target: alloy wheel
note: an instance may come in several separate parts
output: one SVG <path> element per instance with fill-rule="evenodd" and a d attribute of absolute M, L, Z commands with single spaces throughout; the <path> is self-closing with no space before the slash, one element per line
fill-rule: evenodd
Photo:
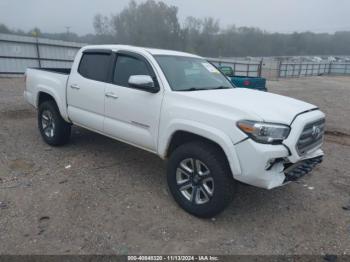
<path fill-rule="evenodd" d="M 42 114 L 42 120 L 41 118 L 42 128 L 44 133 L 48 138 L 52 138 L 55 134 L 55 125 L 53 116 L 51 112 L 47 110 L 44 110 Z"/>
<path fill-rule="evenodd" d="M 181 161 L 178 166 L 176 172 L 176 180 L 178 189 L 185 198 L 186 199 L 191 202 L 199 205 L 209 202 L 214 193 L 214 180 L 208 167 L 201 161 L 197 159 L 192 158 L 188 158 Z"/>

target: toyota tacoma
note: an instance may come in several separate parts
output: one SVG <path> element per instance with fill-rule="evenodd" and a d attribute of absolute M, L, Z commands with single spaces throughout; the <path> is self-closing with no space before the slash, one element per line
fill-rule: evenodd
<path fill-rule="evenodd" d="M 201 57 L 182 52 L 118 45 L 84 46 L 77 54 L 71 68 L 46 68 L 42 69 L 28 68 L 26 72 L 26 85 L 24 95 L 27 101 L 38 109 L 38 127 L 44 141 L 50 145 L 57 146 L 65 144 L 69 141 L 72 125 L 76 125 L 146 150 L 167 160 L 167 180 L 170 191 L 177 203 L 188 212 L 199 217 L 213 217 L 222 211 L 231 201 L 236 190 L 237 181 L 261 188 L 270 189 L 278 187 L 300 178 L 311 171 L 323 158 L 322 146 L 325 127 L 325 115 L 314 105 L 280 95 L 246 89 L 235 88 L 223 73 Z"/>

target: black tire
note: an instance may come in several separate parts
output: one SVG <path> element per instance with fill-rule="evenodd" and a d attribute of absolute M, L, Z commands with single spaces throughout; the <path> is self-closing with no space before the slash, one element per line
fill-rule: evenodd
<path fill-rule="evenodd" d="M 60 146 L 65 144 L 69 141 L 71 132 L 71 124 L 67 123 L 61 116 L 58 107 L 54 101 L 50 100 L 43 103 L 39 105 L 38 116 L 38 127 L 41 135 L 44 141 L 48 144 L 52 146 Z M 48 131 L 48 125 L 54 129 L 52 133 Z M 47 123 L 47 119 L 49 115 L 51 120 Z"/>
<path fill-rule="evenodd" d="M 199 141 L 197 142 L 191 142 L 180 146 L 172 153 L 168 162 L 167 171 L 167 178 L 169 189 L 177 203 L 186 211 L 195 216 L 202 218 L 211 218 L 222 212 L 229 204 L 232 200 L 236 189 L 236 182 L 233 177 L 226 159 L 222 151 L 215 146 L 204 142 Z M 196 180 L 193 178 L 198 169 L 193 166 L 192 178 L 190 182 L 182 183 L 179 186 L 178 176 L 185 181 L 188 177 L 186 173 L 183 179 L 183 170 L 180 165 L 184 163 L 188 162 L 190 167 L 192 162 L 197 163 L 198 159 L 200 164 L 200 169 L 209 169 L 209 175 L 212 177 L 213 189 L 210 197 L 209 190 L 205 190 L 201 181 L 201 175 L 198 175 Z M 199 188 L 207 193 L 200 192 L 199 199 L 203 196 L 204 199 L 207 198 L 205 203 L 196 203 L 197 200 L 193 197 L 193 193 L 196 195 Z M 187 188 L 189 183 L 192 183 L 192 191 L 190 188 L 184 191 L 180 191 L 180 186 L 184 184 Z M 198 188 L 195 192 L 193 188 Z M 192 161 L 188 159 L 194 159 Z"/>

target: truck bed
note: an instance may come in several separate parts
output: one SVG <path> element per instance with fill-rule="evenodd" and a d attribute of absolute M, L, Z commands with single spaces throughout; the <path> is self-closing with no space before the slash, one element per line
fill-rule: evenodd
<path fill-rule="evenodd" d="M 55 73 L 59 73 L 62 74 L 69 75 L 71 71 L 71 68 L 32 68 L 30 69 L 41 70 Z"/>
<path fill-rule="evenodd" d="M 37 107 L 41 92 L 51 95 L 54 98 L 64 119 L 68 119 L 67 111 L 66 106 L 66 88 L 71 69 L 69 68 L 28 68 L 26 71 L 26 79 L 27 77 L 25 92 L 24 90 L 24 95 L 29 103 L 36 107 Z"/>

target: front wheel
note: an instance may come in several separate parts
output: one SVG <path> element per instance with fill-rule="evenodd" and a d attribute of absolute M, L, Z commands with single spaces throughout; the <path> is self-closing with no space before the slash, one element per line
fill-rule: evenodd
<path fill-rule="evenodd" d="M 62 145 L 68 142 L 70 137 L 71 131 L 71 124 L 67 123 L 61 116 L 57 106 L 54 101 L 47 101 L 40 104 L 38 112 L 38 127 L 42 137 L 46 143 L 53 146 L 57 146 Z"/>
<path fill-rule="evenodd" d="M 177 148 L 170 157 L 167 170 L 167 178 L 170 191 L 177 202 L 184 210 L 198 217 L 207 218 L 213 217 L 223 211 L 227 205 L 231 202 L 235 191 L 235 182 L 232 177 L 227 161 L 221 150 L 210 144 L 199 142 L 192 142 L 184 145 Z"/>

